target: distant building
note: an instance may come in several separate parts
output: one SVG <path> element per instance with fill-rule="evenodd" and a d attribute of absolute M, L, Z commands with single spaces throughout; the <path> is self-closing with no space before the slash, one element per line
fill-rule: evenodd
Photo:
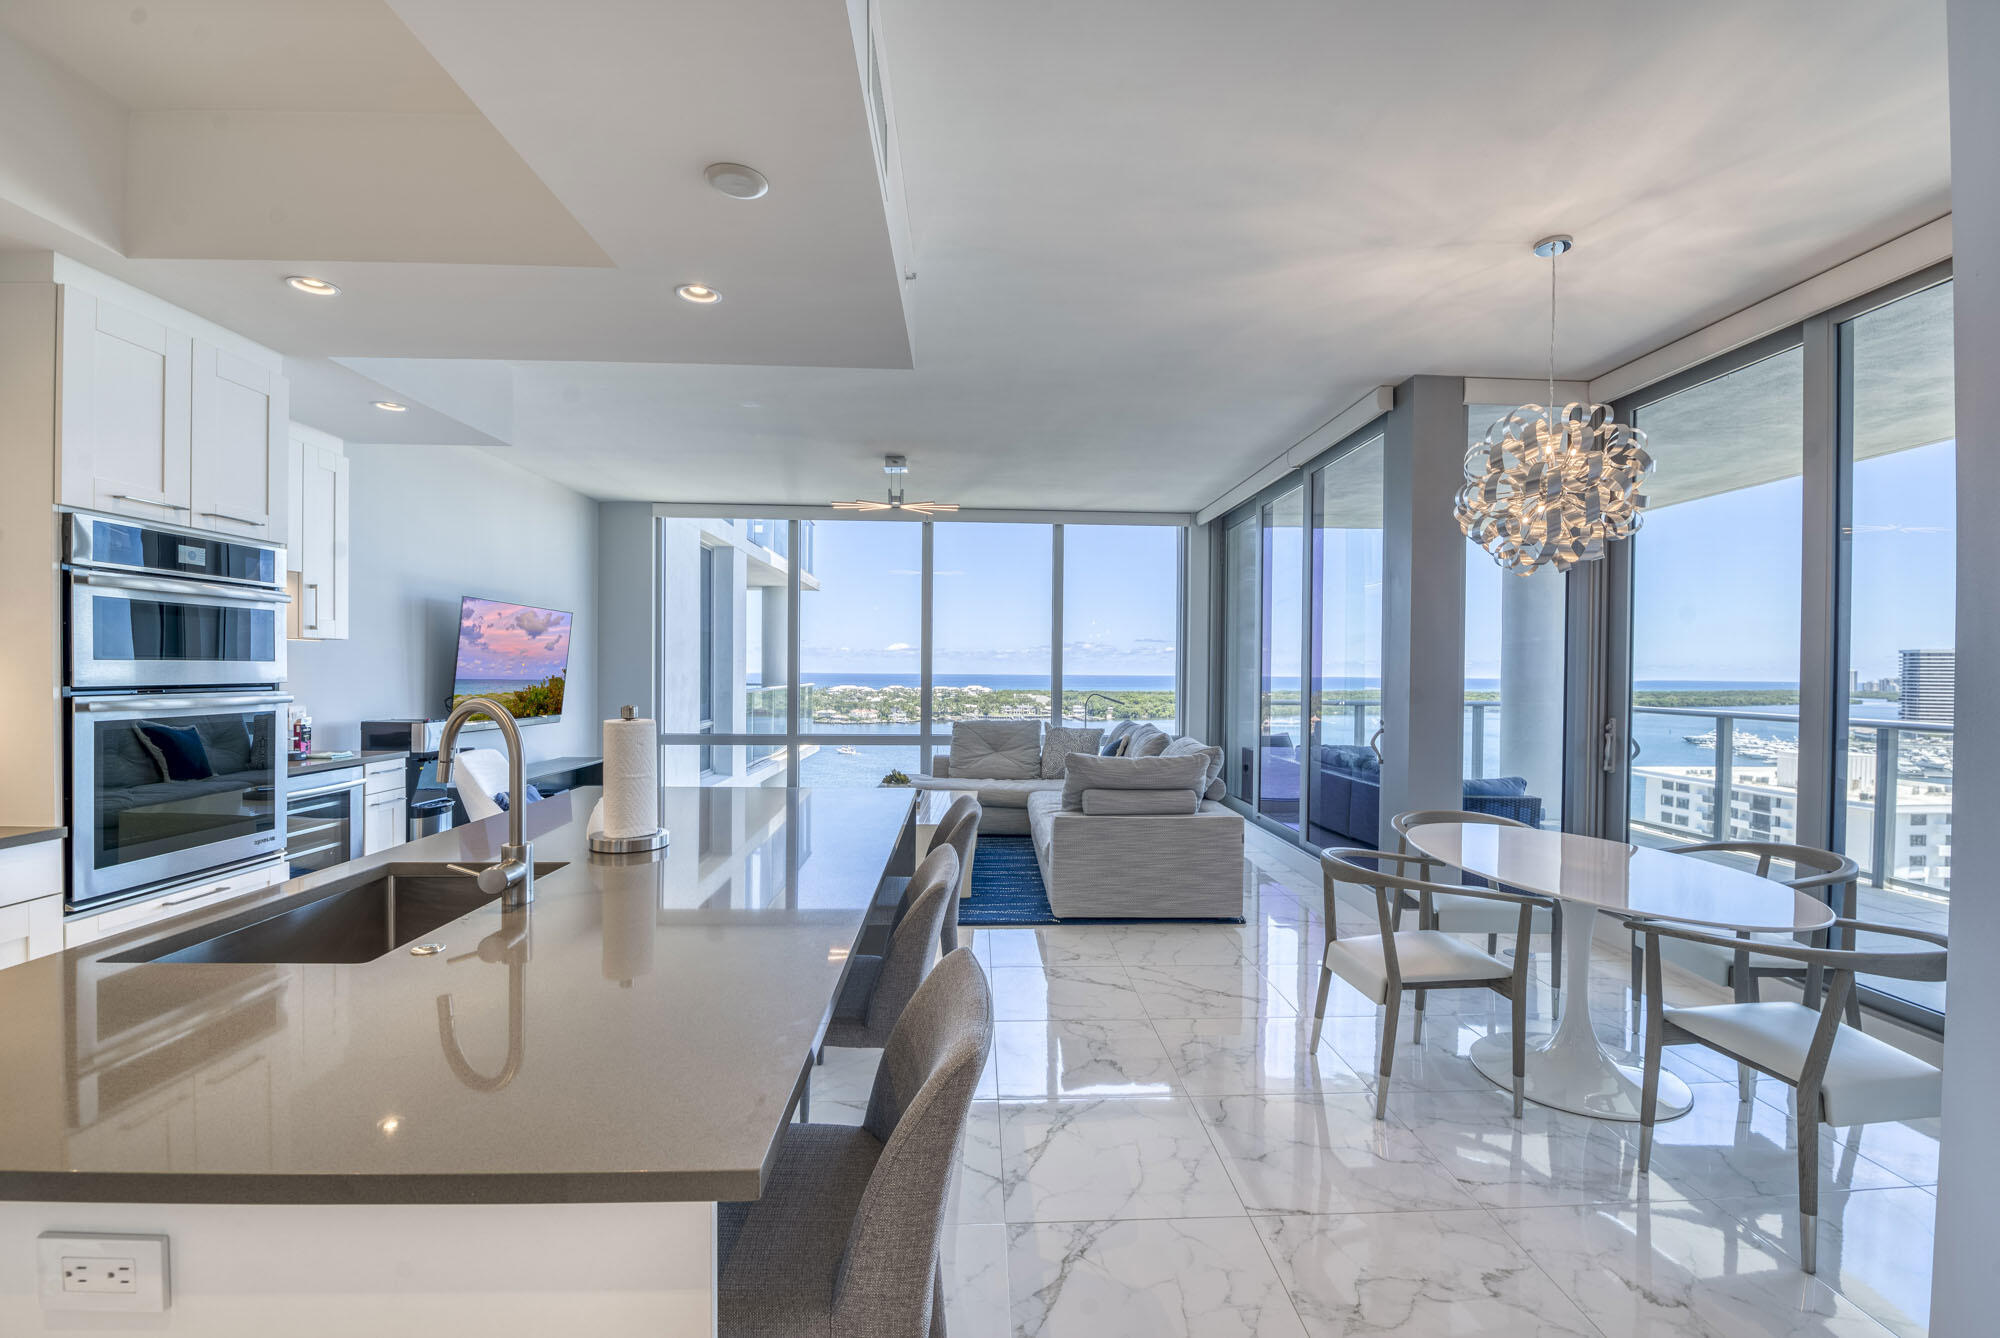
<path fill-rule="evenodd" d="M 1955 651 L 1948 649 L 1906 649 L 1901 652 L 1901 690 L 1899 714 L 1902 719 L 1938 722 L 1948 722 L 1954 719 Z"/>

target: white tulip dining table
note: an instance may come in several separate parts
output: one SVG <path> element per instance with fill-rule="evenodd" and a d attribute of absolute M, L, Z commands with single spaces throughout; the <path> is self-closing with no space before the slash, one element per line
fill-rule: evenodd
<path fill-rule="evenodd" d="M 1613 841 L 1539 829 L 1438 822 L 1412 827 L 1406 839 L 1422 855 L 1509 888 L 1554 898 L 1563 904 L 1565 973 L 1554 1032 L 1526 1051 L 1523 1093 L 1528 1100 L 1563 1111 L 1609 1120 L 1638 1121 L 1641 1111 L 1642 1075 L 1636 1056 L 1611 1050 L 1598 1039 L 1591 1022 L 1589 984 L 1593 927 L 1600 912 L 1625 920 L 1650 919 L 1741 933 L 1796 933 L 1822 929 L 1834 919 L 1832 910 L 1816 897 L 1747 871 L 1685 855 Z M 1473 1043 L 1469 1056 L 1480 1072 L 1504 1088 L 1512 1088 L 1511 1039 L 1497 1031 Z M 1672 1118 L 1688 1111 L 1693 1099 L 1684 1081 L 1663 1071 L 1659 1084 L 1659 1118 Z"/>

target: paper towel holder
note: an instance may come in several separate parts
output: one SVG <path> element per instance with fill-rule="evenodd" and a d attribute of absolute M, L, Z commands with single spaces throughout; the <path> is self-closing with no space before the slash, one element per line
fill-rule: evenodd
<path fill-rule="evenodd" d="M 587 838 L 589 849 L 594 853 L 620 855 L 641 854 L 665 849 L 669 843 L 669 834 L 664 828 L 656 827 L 651 833 L 622 837 L 609 836 L 600 831 L 589 831 Z M 621 719 L 629 721 L 635 718 L 635 707 L 627 705 L 620 708 Z"/>

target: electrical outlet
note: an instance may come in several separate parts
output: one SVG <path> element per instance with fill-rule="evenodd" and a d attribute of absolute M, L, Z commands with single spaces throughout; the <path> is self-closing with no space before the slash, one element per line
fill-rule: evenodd
<path fill-rule="evenodd" d="M 169 1304 L 168 1241 L 163 1235 L 47 1232 L 38 1238 L 40 1300 L 44 1310 L 150 1312 L 164 1312 Z"/>
<path fill-rule="evenodd" d="M 62 1290 L 69 1293 L 89 1293 L 115 1295 L 133 1295 L 138 1291 L 136 1258 L 114 1257 L 67 1256 L 61 1258 Z"/>

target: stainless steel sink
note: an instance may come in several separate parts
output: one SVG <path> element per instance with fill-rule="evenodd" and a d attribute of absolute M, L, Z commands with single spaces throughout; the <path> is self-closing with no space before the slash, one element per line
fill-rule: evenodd
<path fill-rule="evenodd" d="M 156 940 L 106 960 L 113 962 L 220 963 L 356 963 L 368 961 L 429 935 L 455 919 L 496 900 L 497 895 L 480 890 L 474 875 L 448 864 L 396 863 L 370 869 L 297 896 Z M 539 877 L 564 866 L 560 861 L 535 864 L 534 872 Z"/>

